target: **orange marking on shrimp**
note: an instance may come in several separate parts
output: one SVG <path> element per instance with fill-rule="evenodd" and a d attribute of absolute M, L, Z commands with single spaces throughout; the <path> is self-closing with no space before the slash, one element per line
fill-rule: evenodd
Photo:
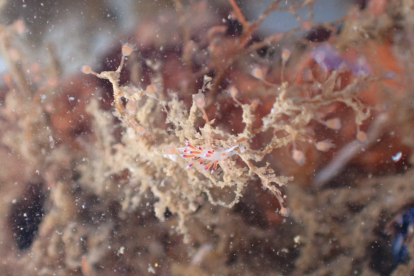
<path fill-rule="evenodd" d="M 199 151 L 190 151 L 191 154 L 201 154 L 201 152 Z"/>
<path fill-rule="evenodd" d="M 226 156 L 226 153 L 222 153 L 222 156 Z"/>
<path fill-rule="evenodd" d="M 182 155 L 182 157 L 187 158 L 191 158 L 196 156 L 194 155 Z"/>
<path fill-rule="evenodd" d="M 214 164 L 214 165 L 211 172 L 213 173 L 217 168 L 218 163 L 217 160 Z"/>

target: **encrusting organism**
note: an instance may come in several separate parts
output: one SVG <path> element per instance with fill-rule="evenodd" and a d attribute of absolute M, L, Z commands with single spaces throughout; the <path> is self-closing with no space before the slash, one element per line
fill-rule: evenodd
<path fill-rule="evenodd" d="M 179 101 L 176 95 L 170 94 L 169 100 L 160 94 L 161 99 L 153 98 L 147 91 L 137 87 L 123 86 L 119 85 L 119 78 L 125 59 L 130 53 L 123 50 L 121 62 L 116 71 L 95 72 L 88 66 L 83 66 L 82 73 L 93 74 L 99 78 L 109 80 L 112 84 L 114 92 L 114 100 L 116 110 L 114 114 L 123 122 L 128 129 L 128 134 L 131 130 L 141 138 L 130 143 L 141 143 L 145 147 L 149 146 L 148 153 L 140 150 L 133 159 L 148 164 L 157 164 L 153 158 L 158 155 L 167 158 L 183 169 L 189 168 L 194 166 L 200 168 L 198 171 L 208 178 L 200 178 L 196 182 L 201 192 L 205 193 L 211 204 L 231 207 L 239 201 L 244 187 L 255 175 L 259 177 L 263 186 L 275 195 L 280 204 L 279 212 L 284 216 L 288 215 L 288 209 L 283 206 L 283 198 L 279 189 L 274 186 L 271 182 L 283 185 L 293 178 L 276 175 L 268 166 L 258 167 L 253 163 L 261 160 L 258 154 L 250 149 L 249 140 L 264 129 L 253 131 L 252 126 L 253 112 L 256 105 L 238 103 L 243 109 L 243 121 L 247 124 L 245 132 L 238 135 L 230 135 L 212 126 L 205 110 L 206 100 L 203 92 L 210 90 L 212 77 L 204 76 L 204 83 L 199 92 L 193 95 L 193 103 L 188 115 L 183 102 Z M 185 141 L 192 140 L 197 147 L 186 141 L 186 147 L 177 147 L 179 143 L 175 140 L 175 147 L 171 135 L 161 129 L 154 128 L 150 122 L 153 117 L 152 109 L 157 105 L 161 107 L 160 111 L 167 115 L 166 122 L 173 126 L 176 137 Z M 213 187 L 234 187 L 235 198 L 229 203 L 214 199 L 209 190 Z M 199 134 L 195 125 L 197 120 L 197 110 L 201 111 L 206 124 L 201 128 Z M 161 141 L 169 138 L 168 147 L 154 144 L 154 138 L 161 135 Z M 215 172 L 222 161 L 224 174 L 204 174 L 208 170 Z M 240 161 L 245 163 L 244 168 L 228 158 L 236 154 L 240 157 Z M 185 165 L 175 157 L 179 154 L 185 158 L 192 158 L 191 163 Z M 155 186 L 150 186 L 157 198 L 161 191 Z M 194 174 L 189 172 L 187 181 L 191 182 L 195 181 Z M 154 169 L 163 171 L 164 164 Z M 229 136 L 225 141 L 216 138 Z M 278 145 L 272 144 L 267 150 Z M 174 210 L 173 206 L 168 206 L 169 210 Z M 134 173 L 143 169 L 134 169 Z M 195 185 L 191 185 L 192 189 L 196 189 Z M 156 79 L 161 83 L 163 79 Z M 141 161 L 140 157 L 148 161 Z M 131 151 L 126 154 L 135 154 Z M 163 159 L 158 162 L 167 162 Z M 237 147 L 241 151 L 236 151 Z M 181 223 L 180 228 L 184 227 Z"/>
<path fill-rule="evenodd" d="M 294 179 L 282 174 L 287 172 L 272 161 L 282 147 L 288 149 L 288 162 L 293 161 L 294 166 L 305 166 L 312 163 L 314 156 L 339 147 L 338 141 L 328 136 L 315 133 L 314 128 L 321 125 L 328 131 L 343 131 L 341 114 L 336 113 L 343 109 L 353 117 L 358 134 L 357 141 L 364 143 L 364 134 L 360 127 L 366 119 L 370 118 L 372 109 L 358 98 L 359 93 L 369 88 L 376 79 L 368 74 L 355 75 L 348 64 L 329 66 L 330 56 L 321 50 L 322 54 L 308 53 L 309 61 L 295 65 L 297 52 L 284 46 L 279 57 L 279 69 L 274 69 L 250 54 L 257 45 L 246 44 L 245 39 L 254 32 L 261 20 L 246 28 L 245 33 L 236 44 L 238 48 L 247 50 L 234 53 L 234 66 L 239 70 L 246 82 L 230 79 L 224 84 L 223 79 L 231 68 L 230 63 L 225 70 L 220 71 L 220 63 L 211 62 L 211 66 L 196 72 L 189 72 L 195 78 L 178 84 L 172 88 L 167 74 L 168 60 L 153 60 L 132 55 L 136 47 L 128 42 L 122 46 L 122 57 L 117 70 L 96 73 L 88 66 L 84 66 L 82 72 L 110 81 L 112 85 L 115 110 L 113 114 L 120 120 L 123 130 L 118 144 L 108 144 L 108 154 L 113 161 L 103 165 L 111 169 L 111 174 L 127 170 L 131 187 L 122 204 L 125 209 L 137 205 L 145 191 L 150 190 L 157 200 L 154 208 L 156 216 L 162 221 L 166 209 L 177 215 L 179 220 L 177 229 L 187 238 L 186 219 L 204 202 L 230 208 L 239 202 L 247 185 L 259 181 L 263 188 L 275 196 L 279 204 L 279 214 L 286 216 L 289 212 L 284 203 L 285 199 L 279 187 Z M 150 70 L 150 76 L 130 85 L 120 85 L 120 76 L 125 62 L 130 56 L 135 65 L 145 64 Z M 222 200 L 221 190 L 224 194 L 230 191 L 234 196 L 233 200 Z M 99 118 L 100 109 L 91 108 L 93 117 Z M 235 60 L 249 58 L 240 66 Z M 259 99 L 249 98 L 254 92 Z M 298 74 L 290 74 L 294 67 Z M 277 2 L 269 11 L 277 8 Z M 215 173 L 220 165 L 222 171 Z M 259 103 L 265 107 L 259 110 Z"/>

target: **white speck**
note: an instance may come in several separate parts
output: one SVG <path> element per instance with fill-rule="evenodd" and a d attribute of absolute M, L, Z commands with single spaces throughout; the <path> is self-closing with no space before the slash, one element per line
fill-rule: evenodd
<path fill-rule="evenodd" d="M 47 96 L 43 94 L 42 96 L 41 94 L 41 99 L 44 100 L 48 97 Z"/>
<path fill-rule="evenodd" d="M 83 203 L 82 208 L 83 209 L 87 208 L 86 207 Z"/>
<path fill-rule="evenodd" d="M 50 146 L 52 150 L 55 146 L 55 142 L 53 137 L 51 136 L 49 136 Z"/>
<path fill-rule="evenodd" d="M 395 162 L 397 162 L 401 159 L 402 155 L 401 151 L 400 153 L 399 151 L 396 155 L 392 156 L 392 160 Z"/>
<path fill-rule="evenodd" d="M 300 236 L 299 235 L 294 237 L 294 241 L 295 243 L 299 243 L 300 241 Z"/>
<path fill-rule="evenodd" d="M 72 101 L 76 99 L 73 97 L 69 97 L 69 101 Z"/>
<path fill-rule="evenodd" d="M 192 259 L 191 262 L 192 265 L 200 265 L 203 260 L 207 254 L 213 250 L 213 248 L 211 244 L 208 243 L 203 245 L 197 250 Z"/>
<path fill-rule="evenodd" d="M 151 265 L 150 263 L 149 265 L 148 272 L 151 273 L 155 274 L 155 270 L 154 269 Z"/>
<path fill-rule="evenodd" d="M 123 246 L 118 250 L 117 255 L 118 256 L 125 254 L 124 253 L 125 247 Z"/>

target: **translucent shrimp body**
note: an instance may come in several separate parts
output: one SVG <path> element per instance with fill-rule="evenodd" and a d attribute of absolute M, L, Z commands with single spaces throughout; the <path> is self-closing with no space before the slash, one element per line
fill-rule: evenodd
<path fill-rule="evenodd" d="M 213 150 L 215 149 L 208 150 L 198 147 L 192 145 L 186 140 L 186 147 L 176 149 L 184 153 L 180 155 L 183 157 L 192 159 L 192 162 L 185 168 L 190 168 L 196 165 L 202 165 L 205 172 L 211 168 L 211 174 L 217 169 L 218 162 L 226 159 L 230 157 L 235 154 L 234 149 L 239 146 L 235 146 L 231 148 L 223 150 Z"/>

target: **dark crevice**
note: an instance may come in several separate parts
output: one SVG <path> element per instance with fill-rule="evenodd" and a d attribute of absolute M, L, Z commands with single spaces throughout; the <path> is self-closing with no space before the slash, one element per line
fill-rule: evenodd
<path fill-rule="evenodd" d="M 38 229 L 44 215 L 44 210 L 43 208 L 45 200 L 45 196 L 42 190 L 42 184 L 30 184 L 21 198 L 16 201 L 11 208 L 10 219 L 10 223 L 14 239 L 19 250 L 25 250 L 31 246 L 38 232 Z"/>

